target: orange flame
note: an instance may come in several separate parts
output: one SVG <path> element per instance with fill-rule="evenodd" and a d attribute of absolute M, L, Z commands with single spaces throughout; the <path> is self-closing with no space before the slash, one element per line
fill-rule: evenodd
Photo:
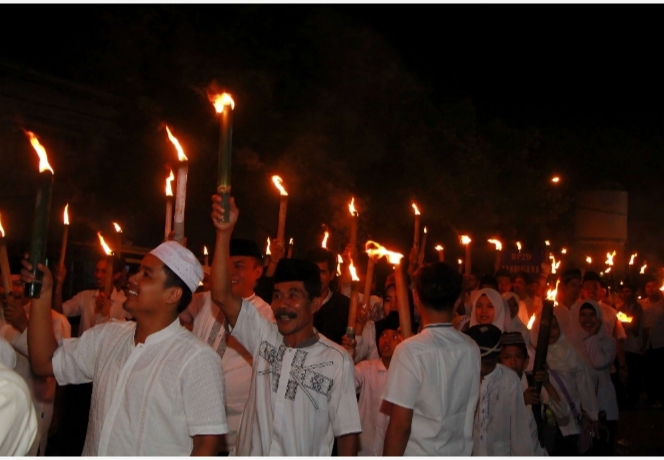
<path fill-rule="evenodd" d="M 549 240 L 545 240 L 545 244 L 546 246 L 550 246 L 551 245 Z"/>
<path fill-rule="evenodd" d="M 323 240 L 322 241 L 321 247 L 327 249 L 327 244 L 329 236 L 329 232 L 327 231 L 325 231 Z"/>
<path fill-rule="evenodd" d="M 233 111 L 234 109 L 234 101 L 230 94 L 226 93 L 219 94 L 213 95 L 208 94 L 209 101 L 212 103 L 217 113 L 222 113 L 225 107 L 226 106 L 230 106 Z"/>
<path fill-rule="evenodd" d="M 490 243 L 495 245 L 495 248 L 497 251 L 501 251 L 502 249 L 502 243 L 497 239 L 488 239 L 487 241 Z"/>
<path fill-rule="evenodd" d="M 567 249 L 566 248 L 562 248 L 561 250 L 561 254 L 565 254 L 567 253 Z"/>
<path fill-rule="evenodd" d="M 114 226 L 117 233 L 122 233 L 122 230 L 118 223 L 113 222 L 113 226 Z"/>
<path fill-rule="evenodd" d="M 38 155 L 40 161 L 39 164 L 39 173 L 50 170 L 53 175 L 54 172 L 48 161 L 47 154 L 45 149 L 40 143 L 38 139 L 33 132 L 29 131 L 25 131 L 25 132 L 29 139 L 31 144 Z"/>
<path fill-rule="evenodd" d="M 365 250 L 370 257 L 378 259 L 386 257 L 389 263 L 395 265 L 399 264 L 401 260 L 404 256 L 402 254 L 387 250 L 387 249 L 378 243 L 370 240 L 365 243 Z"/>
<path fill-rule="evenodd" d="M 270 251 L 271 241 L 269 235 L 267 238 L 267 245 L 265 254 L 267 255 L 271 255 L 271 249 Z"/>
<path fill-rule="evenodd" d="M 638 253 L 634 253 L 633 255 L 632 253 L 629 263 L 629 265 L 633 265 L 636 257 L 637 257 Z"/>
<path fill-rule="evenodd" d="M 290 238 L 289 245 L 292 245 L 290 246 L 294 245 L 294 239 L 292 238 Z"/>
<path fill-rule="evenodd" d="M 611 271 L 611 267 L 608 267 L 608 268 L 603 272 L 607 274 Z"/>
<path fill-rule="evenodd" d="M 171 169 L 169 177 L 166 180 L 166 189 L 165 187 L 166 196 L 173 196 L 172 183 L 172 182 L 175 178 L 175 177 L 172 170 Z"/>
<path fill-rule="evenodd" d="M 558 176 L 554 176 L 551 180 L 551 182 L 555 183 L 559 183 L 560 182 L 560 178 Z"/>
<path fill-rule="evenodd" d="M 537 315 L 533 314 L 528 322 L 527 327 L 528 330 L 531 330 L 536 318 L 536 316 Z"/>
<path fill-rule="evenodd" d="M 622 322 L 627 323 L 631 323 L 633 320 L 633 318 L 629 316 L 628 316 L 622 312 L 618 312 L 617 315 L 617 319 Z"/>
<path fill-rule="evenodd" d="M 427 232 L 427 228 L 425 225 L 423 232 L 424 233 L 426 234 Z"/>
<path fill-rule="evenodd" d="M 1 218 L 0 220 L 0 237 L 4 237 L 5 236 L 5 232 L 3 226 L 2 228 Z M 1 213 L 0 215 L 1 217 Z"/>
<path fill-rule="evenodd" d="M 352 258 L 349 266 L 349 270 L 351 275 L 352 281 L 360 281 L 360 279 L 357 275 L 357 273 L 352 261 Z"/>
<path fill-rule="evenodd" d="M 554 306 L 556 306 L 557 305 L 556 300 L 558 285 L 560 280 L 556 281 L 556 285 L 555 289 L 548 289 L 547 292 L 546 299 L 550 301 L 554 301 Z"/>
<path fill-rule="evenodd" d="M 98 235 L 100 243 L 106 255 L 113 255 L 113 251 L 111 249 L 106 243 L 103 237 L 99 231 L 98 233 Z"/>
<path fill-rule="evenodd" d="M 556 261 L 555 257 L 552 252 L 549 257 L 551 260 L 551 265 L 552 269 L 551 273 L 554 274 L 556 274 L 559 267 L 561 263 L 561 261 Z"/>
<path fill-rule="evenodd" d="M 415 215 L 421 215 L 421 214 L 416 204 L 413 201 L 412 206 L 412 207 L 414 210 Z"/>
<path fill-rule="evenodd" d="M 351 216 L 358 216 L 359 213 L 358 212 L 354 205 L 354 198 L 353 196 L 349 205 L 349 209 Z"/>
<path fill-rule="evenodd" d="M 444 249 L 445 248 L 441 245 L 437 245 L 435 248 L 436 251 L 443 251 Z"/>
<path fill-rule="evenodd" d="M 586 259 L 585 259 L 588 264 L 592 264 L 592 258 L 589 256 L 587 256 Z"/>
<path fill-rule="evenodd" d="M 517 241 L 516 244 L 518 251 L 520 252 L 522 248 L 522 245 L 520 241 Z"/>
<path fill-rule="evenodd" d="M 614 264 L 613 258 L 615 257 L 616 253 L 615 249 L 613 252 L 614 253 L 607 253 L 607 258 L 605 262 L 606 265 L 613 266 Z"/>
<path fill-rule="evenodd" d="M 277 175 L 272 176 L 272 178 L 274 184 L 280 192 L 281 197 L 282 196 L 288 196 L 288 194 L 283 186 L 283 180 Z"/>
<path fill-rule="evenodd" d="M 68 202 L 64 209 L 63 215 L 63 219 L 64 225 L 68 225 L 70 224 L 69 220 L 68 211 Z"/>
<path fill-rule="evenodd" d="M 203 253 L 204 255 L 208 255 L 208 250 L 206 246 L 204 246 L 204 249 Z"/>
<path fill-rule="evenodd" d="M 183 161 L 187 161 L 188 159 L 185 154 L 177 138 L 174 137 L 171 132 L 168 126 L 166 126 L 166 128 L 167 134 L 169 139 L 176 149 L 178 153 L 178 160 L 182 162 Z"/>
<path fill-rule="evenodd" d="M 465 245 L 469 244 L 472 240 L 471 239 L 468 235 L 462 235 L 460 238 L 462 244 Z"/>
<path fill-rule="evenodd" d="M 462 259 L 458 259 L 458 264 L 461 265 L 463 264 L 463 260 Z"/>
<path fill-rule="evenodd" d="M 647 267 L 647 263 L 643 263 L 645 264 L 641 267 L 640 272 L 640 274 L 645 274 L 645 271 Z"/>
<path fill-rule="evenodd" d="M 342 272 L 341 270 L 341 266 L 343 263 L 343 257 L 342 259 L 341 255 L 337 254 L 337 276 L 341 276 Z"/>

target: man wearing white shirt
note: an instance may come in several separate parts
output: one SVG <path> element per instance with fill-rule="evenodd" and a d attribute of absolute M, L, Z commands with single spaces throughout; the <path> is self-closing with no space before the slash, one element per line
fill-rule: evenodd
<path fill-rule="evenodd" d="M 24 284 L 21 280 L 20 275 L 11 275 L 13 294 L 13 302 L 6 305 L 5 312 L 6 324 L 0 326 L 0 335 L 10 343 L 16 352 L 16 365 L 14 369 L 26 382 L 31 391 L 32 401 L 36 410 L 39 427 L 39 454 L 44 457 L 47 446 L 50 425 L 53 417 L 56 383 L 54 377 L 39 377 L 32 372 L 29 361 L 28 338 L 28 319 L 30 315 L 31 305 L 30 299 L 24 295 Z M 62 339 L 71 337 L 71 327 L 65 316 L 51 309 L 53 332 L 57 342 L 61 343 Z"/>
<path fill-rule="evenodd" d="M 107 259 L 103 257 L 96 262 L 94 274 L 96 289 L 82 291 L 63 303 L 62 298 L 62 286 L 67 272 L 58 273 L 53 308 L 67 317 L 81 316 L 78 331 L 79 338 L 87 330 L 96 325 L 113 319 L 123 321 L 131 316 L 122 306 L 126 299 L 125 294 L 114 285 L 110 298 L 111 302 L 110 309 L 104 309 L 104 288 Z M 124 267 L 122 261 L 117 258 L 113 265 L 114 275 L 114 283 L 121 283 Z"/>
<path fill-rule="evenodd" d="M 480 352 L 476 343 L 452 327 L 453 308 L 462 291 L 462 279 L 455 269 L 443 263 L 438 262 L 420 266 L 413 276 L 413 299 L 422 319 L 423 331 L 398 345 L 390 364 L 383 399 L 391 403 L 390 420 L 385 439 L 383 456 L 420 456 L 424 455 L 451 456 L 470 456 L 473 446 L 473 421 L 478 399 L 480 382 Z"/>
<path fill-rule="evenodd" d="M 252 356 L 239 342 L 234 336 L 226 332 L 225 319 L 221 311 L 211 300 L 210 291 L 194 294 L 192 301 L 186 310 L 180 314 L 181 321 L 192 325 L 192 333 L 210 345 L 220 357 L 225 383 L 225 405 L 228 428 L 223 445 L 219 447 L 221 452 L 228 452 L 234 444 L 242 413 L 249 395 L 252 377 Z M 269 304 L 255 294 L 254 288 L 263 271 L 262 254 L 257 244 L 250 240 L 233 238 L 230 243 L 231 288 L 233 293 L 253 305 L 264 318 L 274 322 L 274 315 Z"/>
<path fill-rule="evenodd" d="M 38 430 L 37 419 L 34 408 L 31 402 L 30 392 L 26 384 L 20 376 L 2 363 L 0 363 L 0 456 L 18 456 L 35 455 L 37 448 L 37 434 Z"/>
<path fill-rule="evenodd" d="M 275 272 L 272 307 L 276 320 L 276 324 L 262 317 L 250 303 L 231 292 L 229 241 L 239 213 L 231 197 L 228 223 L 223 222 L 224 213 L 219 195 L 213 195 L 212 220 L 217 232 L 214 260 L 211 269 L 211 294 L 213 302 L 221 309 L 235 337 L 253 355 L 253 379 L 248 401 L 243 414 L 234 450 L 234 455 L 325 456 L 330 455 L 336 437 L 339 456 L 357 455 L 357 435 L 361 430 L 354 385 L 354 370 L 351 356 L 342 348 L 316 331 L 313 325 L 314 312 L 320 307 L 319 295 L 321 288 L 319 268 L 312 262 L 295 259 L 281 259 Z"/>
<path fill-rule="evenodd" d="M 77 339 L 65 339 L 59 347 L 53 334 L 50 314 L 52 278 L 49 270 L 40 264 L 38 268 L 44 272 L 41 297 L 34 299 L 28 327 L 28 340 L 32 368 L 36 375 L 45 376 L 54 375 L 61 385 L 94 382 L 89 422 L 83 455 L 119 456 L 216 455 L 222 434 L 227 431 L 223 398 L 224 390 L 219 357 L 206 345 L 179 324 L 178 314 L 189 304 L 192 294 L 202 278 L 202 268 L 192 253 L 173 240 L 160 245 L 144 257 L 138 272 L 129 279 L 125 309 L 135 317 L 135 322 L 110 322 L 95 326 Z M 23 282 L 33 282 L 30 264 L 24 260 Z"/>

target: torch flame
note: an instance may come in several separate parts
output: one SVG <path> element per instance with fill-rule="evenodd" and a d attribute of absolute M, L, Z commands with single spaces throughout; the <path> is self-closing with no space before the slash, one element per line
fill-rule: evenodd
<path fill-rule="evenodd" d="M 0 220 L 0 237 L 4 237 L 5 236 L 5 232 L 3 226 L 2 228 L 1 218 Z"/>
<path fill-rule="evenodd" d="M 463 264 L 463 260 L 462 259 L 458 259 L 458 264 L 461 265 Z"/>
<path fill-rule="evenodd" d="M 341 270 L 341 266 L 343 263 L 343 259 L 340 254 L 337 254 L 337 276 L 341 276 L 342 272 Z"/>
<path fill-rule="evenodd" d="M 206 246 L 204 246 L 204 249 L 203 254 L 205 255 L 209 255 L 208 252 L 208 250 Z"/>
<path fill-rule="evenodd" d="M 592 258 L 589 256 L 587 256 L 586 259 L 585 259 L 588 264 L 591 264 L 592 262 Z"/>
<path fill-rule="evenodd" d="M 321 247 L 327 249 L 327 244 L 329 236 L 329 232 L 327 231 L 325 231 L 323 240 L 322 241 Z"/>
<path fill-rule="evenodd" d="M 518 251 L 520 252 L 522 248 L 521 242 L 519 241 L 517 241 L 516 244 Z"/>
<path fill-rule="evenodd" d="M 565 254 L 567 253 L 567 249 L 566 248 L 562 248 L 561 250 L 561 254 Z"/>
<path fill-rule="evenodd" d="M 629 263 L 629 265 L 633 265 L 636 257 L 637 257 L 638 253 L 634 253 L 633 255 L 632 253 Z"/>
<path fill-rule="evenodd" d="M 427 232 L 427 228 L 425 225 L 423 232 L 424 233 L 426 234 Z"/>
<path fill-rule="evenodd" d="M 113 226 L 114 226 L 117 233 L 122 233 L 122 230 L 118 223 L 113 222 Z"/>
<path fill-rule="evenodd" d="M 68 203 L 67 203 L 64 209 L 63 215 L 63 219 L 64 225 L 68 225 L 70 224 L 69 220 L 68 211 Z"/>
<path fill-rule="evenodd" d="M 40 161 L 39 166 L 39 173 L 50 170 L 53 175 L 54 172 L 48 161 L 47 154 L 45 149 L 40 143 L 38 139 L 33 132 L 29 131 L 25 131 L 29 139 L 31 144 L 38 155 Z"/>
<path fill-rule="evenodd" d="M 294 243 L 294 239 L 292 238 L 290 238 L 289 245 L 291 245 L 291 247 Z"/>
<path fill-rule="evenodd" d="M 274 184 L 280 192 L 281 197 L 282 196 L 288 196 L 288 194 L 284 188 L 282 184 L 283 184 L 283 180 L 277 175 L 272 176 L 272 178 Z"/>
<path fill-rule="evenodd" d="M 267 238 L 267 245 L 265 254 L 267 255 L 271 255 L 270 247 L 271 243 L 269 235 Z"/>
<path fill-rule="evenodd" d="M 609 267 L 603 272 L 607 274 L 610 273 L 611 269 L 611 267 Z"/>
<path fill-rule="evenodd" d="M 497 251 L 501 251 L 502 249 L 502 243 L 497 239 L 488 239 L 487 241 L 490 243 L 495 245 L 495 248 Z"/>
<path fill-rule="evenodd" d="M 358 212 L 354 205 L 354 197 L 352 197 L 352 199 L 349 205 L 349 209 L 351 216 L 358 216 Z"/>
<path fill-rule="evenodd" d="M 545 240 L 545 244 L 546 246 L 550 246 L 550 242 L 549 240 Z"/>
<path fill-rule="evenodd" d="M 98 237 L 101 245 L 106 255 L 111 255 L 114 253 L 113 252 L 109 246 L 106 243 L 103 237 L 99 231 L 98 233 Z"/>
<path fill-rule="evenodd" d="M 643 263 L 645 264 L 641 267 L 640 272 L 640 274 L 645 274 L 645 271 L 647 267 L 647 263 Z"/>
<path fill-rule="evenodd" d="M 629 316 L 628 316 L 622 312 L 618 312 L 617 315 L 617 319 L 622 322 L 627 323 L 631 323 L 633 320 L 633 318 Z"/>
<path fill-rule="evenodd" d="M 221 93 L 223 94 L 208 95 L 209 100 L 213 105 L 217 113 L 222 113 L 225 106 L 230 106 L 233 111 L 234 109 L 234 101 L 230 94 L 226 93 Z"/>
<path fill-rule="evenodd" d="M 352 281 L 360 281 L 359 276 L 358 278 L 357 273 L 352 261 L 352 258 L 349 266 L 349 270 L 351 275 Z"/>
<path fill-rule="evenodd" d="M 435 248 L 436 251 L 443 251 L 444 249 L 442 245 L 437 245 Z"/>
<path fill-rule="evenodd" d="M 558 261 L 555 260 L 555 256 L 552 254 L 551 253 L 549 257 L 551 260 L 551 265 L 552 269 L 551 273 L 554 274 L 556 274 L 561 262 L 560 260 Z"/>
<path fill-rule="evenodd" d="M 471 239 L 468 235 L 462 235 L 460 238 L 462 244 L 465 245 L 469 244 L 472 240 Z"/>
<path fill-rule="evenodd" d="M 551 182 L 555 183 L 559 183 L 560 182 L 560 178 L 558 176 L 554 176 L 551 180 Z"/>
<path fill-rule="evenodd" d="M 188 159 L 184 153 L 184 152 L 177 138 L 174 137 L 171 132 L 167 125 L 166 128 L 167 134 L 169 139 L 176 149 L 178 153 L 178 160 L 182 162 L 183 161 L 187 161 Z"/>
<path fill-rule="evenodd" d="M 378 243 L 370 240 L 365 243 L 365 249 L 369 257 L 375 258 L 379 259 L 385 256 L 390 264 L 397 265 L 403 257 L 403 254 L 402 254 L 387 250 L 387 249 Z"/>
<path fill-rule="evenodd" d="M 556 283 L 555 289 L 548 289 L 547 292 L 546 299 L 550 301 L 554 301 L 554 306 L 558 305 L 555 303 L 556 301 L 557 292 L 558 284 L 560 280 L 559 279 Z"/>
<path fill-rule="evenodd" d="M 607 253 L 607 258 L 605 262 L 606 265 L 613 266 L 614 264 L 613 259 L 616 254 L 616 251 L 613 251 L 613 253 Z"/>
<path fill-rule="evenodd" d="M 416 204 L 413 201 L 412 206 L 412 207 L 414 210 L 415 215 L 421 215 L 421 214 Z"/>
<path fill-rule="evenodd" d="M 528 322 L 527 326 L 528 330 L 531 330 L 537 315 L 533 314 Z"/>
<path fill-rule="evenodd" d="M 169 177 L 166 180 L 166 186 L 165 190 L 166 192 L 166 196 L 173 196 L 172 183 L 172 182 L 175 178 L 175 177 L 172 170 L 171 169 Z"/>

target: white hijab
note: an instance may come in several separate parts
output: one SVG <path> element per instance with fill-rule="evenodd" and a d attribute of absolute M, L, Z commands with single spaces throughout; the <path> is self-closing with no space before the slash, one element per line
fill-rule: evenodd
<path fill-rule="evenodd" d="M 603 314 L 600 305 L 595 301 L 591 299 L 587 299 L 575 303 L 570 311 L 568 328 L 569 332 L 569 341 L 581 358 L 591 369 L 594 368 L 587 349 L 584 340 L 591 335 L 583 329 L 579 321 L 580 310 L 583 305 L 588 304 L 592 306 L 596 313 L 598 320 L 601 325 L 596 335 L 601 338 L 606 336 L 606 330 L 603 321 Z"/>
<path fill-rule="evenodd" d="M 577 370 L 582 363 L 577 352 L 568 339 L 559 324 L 560 334 L 558 339 L 554 344 L 549 344 L 548 349 L 546 362 L 550 369 L 562 372 L 573 372 Z M 539 315 L 536 319 L 530 332 L 530 336 L 531 344 L 536 348 L 540 323 Z"/>
<path fill-rule="evenodd" d="M 471 292 L 471 303 L 472 307 L 470 315 L 469 324 L 470 327 L 479 324 L 476 318 L 476 314 L 475 310 L 477 302 L 482 295 L 486 295 L 493 305 L 495 312 L 494 319 L 491 323 L 504 332 L 510 328 L 511 320 L 506 302 L 496 290 L 489 288 L 485 288 L 483 289 L 475 290 Z"/>

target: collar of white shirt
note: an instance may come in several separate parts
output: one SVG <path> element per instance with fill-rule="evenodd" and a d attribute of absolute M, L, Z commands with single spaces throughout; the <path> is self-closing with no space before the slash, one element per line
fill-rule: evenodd
<path fill-rule="evenodd" d="M 152 345 L 156 344 L 174 335 L 180 330 L 181 326 L 178 318 L 165 328 L 159 331 L 149 335 L 146 339 L 144 344 L 145 346 Z"/>

